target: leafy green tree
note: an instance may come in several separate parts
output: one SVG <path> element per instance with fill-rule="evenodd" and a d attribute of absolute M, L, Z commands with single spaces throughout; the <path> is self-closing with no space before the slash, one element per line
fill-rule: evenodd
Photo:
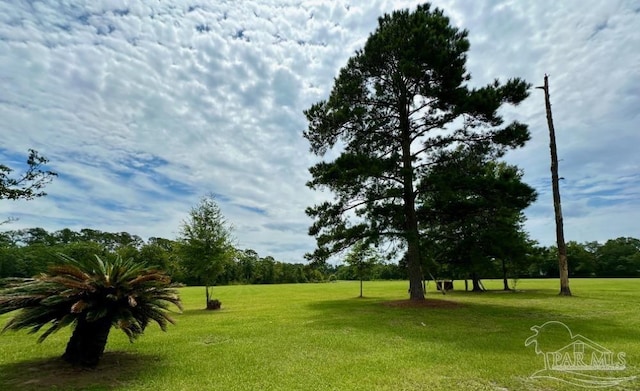
<path fill-rule="evenodd" d="M 571 274 L 574 277 L 594 277 L 596 274 L 596 264 L 597 262 L 596 253 L 599 246 L 596 242 L 582 244 L 575 241 L 570 241 L 566 243 L 568 263 L 572 265 Z"/>
<path fill-rule="evenodd" d="M 25 273 L 24 256 L 23 252 L 20 248 L 13 246 L 0 247 L 0 279 L 11 277 L 28 277 L 29 275 Z"/>
<path fill-rule="evenodd" d="M 530 275 L 533 277 L 559 277 L 558 258 L 557 253 L 558 251 L 556 246 L 551 246 L 547 247 L 543 246 L 536 247 L 533 258 L 534 263 L 530 268 Z"/>
<path fill-rule="evenodd" d="M 236 261 L 238 264 L 239 269 L 239 273 L 241 280 L 245 283 L 250 284 L 254 282 L 254 271 L 256 267 L 256 264 L 259 259 L 259 257 L 256 251 L 251 249 L 244 249 L 246 250 L 237 251 L 236 256 L 237 257 Z"/>
<path fill-rule="evenodd" d="M 199 204 L 191 209 L 188 219 L 182 223 L 178 239 L 180 246 L 179 250 L 185 272 L 199 283 L 205 286 L 207 308 L 211 307 L 212 302 L 209 287 L 213 285 L 218 277 L 224 271 L 224 265 L 235 258 L 235 250 L 232 244 L 231 228 L 227 223 L 213 196 L 209 195 L 202 198 Z"/>
<path fill-rule="evenodd" d="M 126 245 L 128 246 L 124 246 L 116 248 L 113 252 L 114 253 L 118 256 L 122 258 L 128 259 L 130 258 L 136 260 L 140 260 L 140 253 L 138 248 L 132 246 Z"/>
<path fill-rule="evenodd" d="M 106 246 L 105 240 L 103 238 L 104 236 L 102 231 L 92 229 L 88 228 L 85 228 L 80 230 L 80 234 L 83 241 L 89 241 L 97 243 L 99 243 Z"/>
<path fill-rule="evenodd" d="M 379 278 L 385 280 L 401 280 L 406 279 L 400 268 L 398 264 L 394 263 L 385 263 L 380 266 L 380 271 Z"/>
<path fill-rule="evenodd" d="M 29 200 L 47 195 L 42 189 L 58 174 L 54 172 L 42 169 L 49 161 L 33 149 L 29 149 L 29 155 L 27 159 L 27 167 L 25 171 L 17 176 L 11 176 L 14 169 L 0 163 L 0 199 L 16 200 L 21 199 Z"/>
<path fill-rule="evenodd" d="M 359 297 L 363 298 L 363 280 L 370 277 L 371 273 L 376 265 L 380 264 L 381 260 L 376 251 L 365 242 L 362 241 L 355 244 L 345 258 L 345 261 L 352 270 L 354 274 L 360 281 L 360 293 Z"/>
<path fill-rule="evenodd" d="M 10 247 L 14 245 L 14 244 L 10 235 L 9 235 L 5 232 L 0 232 L 0 248 Z"/>
<path fill-rule="evenodd" d="M 14 169 L 0 163 L 0 199 L 17 200 L 21 199 L 28 200 L 47 195 L 42 189 L 58 174 L 52 171 L 43 169 L 43 166 L 47 164 L 48 160 L 33 149 L 29 149 L 29 155 L 27 159 L 27 167 L 25 171 L 17 176 L 12 176 Z M 1 225 L 17 220 L 10 216 L 7 220 L 0 221 Z"/>
<path fill-rule="evenodd" d="M 224 262 L 221 266 L 221 271 L 214 282 L 217 285 L 227 285 L 231 283 L 239 280 L 240 276 L 239 269 L 235 261 L 235 255 L 225 258 Z M 234 248 L 234 252 L 236 251 Z"/>
<path fill-rule="evenodd" d="M 255 273 L 254 279 L 255 283 L 264 284 L 273 284 L 275 281 L 275 260 L 272 256 L 268 256 L 258 260 L 256 264 Z"/>
<path fill-rule="evenodd" d="M 498 110 L 504 103 L 517 104 L 528 96 L 529 85 L 520 79 L 512 79 L 503 84 L 497 80 L 484 88 L 470 89 L 466 84 L 470 77 L 465 68 L 468 46 L 467 31 L 454 28 L 442 11 L 426 4 L 417 6 L 416 11 L 402 10 L 381 16 L 376 30 L 341 70 L 328 99 L 312 105 L 305 113 L 309 126 L 304 133 L 314 154 L 323 156 L 334 147 L 340 147 L 341 153 L 332 161 L 323 161 L 310 168 L 312 179 L 307 185 L 312 189 L 330 189 L 335 195 L 334 199 L 306 209 L 315 220 L 308 233 L 316 237 L 318 247 L 308 258 L 318 263 L 364 239 L 372 243 L 387 241 L 406 250 L 411 300 L 425 300 L 422 279 L 419 223 L 416 211 L 417 184 L 438 156 L 436 152 L 463 143 L 489 142 L 501 148 L 522 146 L 529 137 L 527 126 L 516 122 L 505 126 Z"/>
<path fill-rule="evenodd" d="M 146 244 L 141 247 L 138 256 L 139 261 L 151 266 L 156 266 L 167 272 L 171 277 L 173 281 L 180 282 L 184 282 L 185 276 L 185 272 L 181 263 L 179 251 L 180 244 L 177 241 L 158 237 L 150 237 Z"/>
<path fill-rule="evenodd" d="M 160 245 L 151 243 L 147 243 L 142 246 L 137 254 L 137 261 L 143 263 L 147 265 L 156 267 L 160 269 L 168 272 L 170 268 L 170 255 L 168 251 Z"/>
<path fill-rule="evenodd" d="M 305 270 L 305 266 L 302 264 L 295 264 L 295 270 L 296 282 L 299 283 L 307 283 L 308 281 L 307 274 L 306 276 Z"/>
<path fill-rule="evenodd" d="M 598 276 L 603 277 L 634 277 L 640 275 L 640 239 L 628 237 L 620 237 L 618 238 L 609 240 L 598 249 L 597 254 L 597 262 Z"/>
<path fill-rule="evenodd" d="M 102 257 L 106 257 L 108 255 L 107 251 L 105 247 L 98 243 L 86 241 L 71 242 L 73 243 L 64 244 L 56 246 L 56 252 L 63 254 L 70 258 L 77 259 L 86 259 L 94 257 L 96 254 Z M 49 255 L 48 260 L 53 259 Z"/>
<path fill-rule="evenodd" d="M 48 233 L 45 229 L 38 227 L 34 228 L 30 228 L 22 230 L 23 234 L 23 242 L 28 245 L 52 245 L 56 243 L 56 238 Z"/>
<path fill-rule="evenodd" d="M 113 260 L 103 260 L 97 256 L 78 260 L 66 257 L 64 264 L 51 266 L 47 272 L 0 290 L 0 314 L 20 310 L 5 326 L 2 331 L 28 329 L 33 333 L 46 328 L 37 341 L 41 342 L 51 334 L 67 326 L 73 325 L 73 332 L 62 359 L 72 364 L 91 367 L 97 365 L 104 351 L 111 328 L 116 327 L 122 330 L 129 338 L 131 342 L 143 333 L 149 323 L 154 320 L 164 332 L 168 323 L 174 323 L 167 311 L 171 303 L 181 309 L 181 304 L 176 291 L 169 288 L 170 279 L 166 274 L 118 257 Z"/>
<path fill-rule="evenodd" d="M 66 244 L 73 243 L 79 241 L 80 234 L 68 228 L 64 228 L 53 233 L 52 235 L 55 239 L 57 243 Z"/>

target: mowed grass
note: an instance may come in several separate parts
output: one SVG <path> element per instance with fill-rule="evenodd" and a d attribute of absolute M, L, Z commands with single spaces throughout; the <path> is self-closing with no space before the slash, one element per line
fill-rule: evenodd
<path fill-rule="evenodd" d="M 455 291 L 443 296 L 429 283 L 427 298 L 434 301 L 428 307 L 414 308 L 388 304 L 406 298 L 407 282 L 365 282 L 363 299 L 357 298 L 360 283 L 341 281 L 337 283 L 214 287 L 214 296 L 223 302 L 221 311 L 204 311 L 204 287 L 180 288 L 185 311 L 174 316 L 177 324 L 164 333 L 154 324 L 132 345 L 119 330 L 112 330 L 103 360 L 96 370 L 71 369 L 58 358 L 64 350 L 70 331 L 59 332 L 38 345 L 35 337 L 24 332 L 0 334 L 0 390 L 384 390 L 572 390 L 581 388 L 550 380 L 531 379 L 529 375 L 544 368 L 543 359 L 523 343 L 533 333 L 529 328 L 554 320 L 563 322 L 576 334 L 580 334 L 615 352 L 626 352 L 626 369 L 609 376 L 640 376 L 640 279 L 572 279 L 571 284 L 575 297 L 558 297 L 558 280 L 521 280 L 518 285 L 519 293 L 492 291 L 478 294 L 464 291 L 463 283 L 456 280 Z M 637 379 L 609 389 L 640 390 Z M 488 289 L 501 289 L 501 281 L 484 281 Z M 568 341 L 559 340 L 552 343 L 557 349 L 565 346 Z M 10 318 L 8 314 L 0 317 L 0 325 Z M 441 299 L 458 305 L 443 305 Z"/>

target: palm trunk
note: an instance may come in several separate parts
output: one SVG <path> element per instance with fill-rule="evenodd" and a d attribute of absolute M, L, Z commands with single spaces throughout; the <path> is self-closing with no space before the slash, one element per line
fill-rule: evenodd
<path fill-rule="evenodd" d="M 111 321 L 106 317 L 89 323 L 84 317 L 78 319 L 76 326 L 70 339 L 66 346 L 66 350 L 62 357 L 66 361 L 71 364 L 88 367 L 95 367 L 98 363 L 104 351 L 111 327 Z"/>

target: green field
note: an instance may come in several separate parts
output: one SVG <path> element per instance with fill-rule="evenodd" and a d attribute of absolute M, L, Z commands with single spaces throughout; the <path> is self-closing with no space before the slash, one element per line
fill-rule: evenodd
<path fill-rule="evenodd" d="M 132 345 L 119 330 L 112 330 L 103 361 L 96 370 L 71 369 L 58 358 L 64 350 L 70 331 L 59 332 L 38 345 L 35 337 L 24 332 L 0 334 L 0 390 L 385 390 L 575 390 L 584 389 L 553 380 L 533 379 L 529 375 L 545 368 L 542 355 L 536 355 L 533 346 L 525 347 L 524 341 L 534 333 L 529 328 L 550 321 L 562 321 L 574 334 L 579 334 L 613 351 L 626 353 L 626 369 L 596 374 L 611 377 L 639 377 L 605 389 L 630 390 L 640 389 L 640 280 L 630 279 L 573 280 L 571 284 L 575 297 L 558 297 L 558 280 L 522 280 L 518 284 L 519 293 L 491 291 L 478 294 L 464 291 L 463 283 L 456 280 L 455 291 L 443 296 L 429 284 L 427 297 L 430 305 L 422 308 L 406 307 L 393 302 L 406 298 L 407 282 L 365 282 L 363 299 L 358 298 L 358 282 L 311 284 L 215 287 L 213 295 L 223 302 L 223 310 L 204 311 L 204 288 L 192 287 L 180 289 L 185 311 L 175 316 L 177 324 L 164 333 L 154 324 Z M 551 336 L 546 345 L 561 348 L 568 342 Z M 502 281 L 484 281 L 487 289 L 499 289 Z M 3 325 L 11 314 L 0 316 Z"/>

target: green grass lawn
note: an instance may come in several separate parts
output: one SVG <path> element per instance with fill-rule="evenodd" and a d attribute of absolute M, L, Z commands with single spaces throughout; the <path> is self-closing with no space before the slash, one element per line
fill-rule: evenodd
<path fill-rule="evenodd" d="M 530 375 L 544 368 L 543 358 L 523 342 L 534 333 L 529 328 L 550 321 L 562 321 L 575 334 L 579 334 L 613 351 L 626 353 L 626 370 L 597 374 L 608 376 L 640 376 L 640 279 L 571 279 L 571 287 L 575 297 L 558 297 L 558 280 L 521 280 L 518 285 L 519 293 L 492 291 L 479 294 L 464 291 L 463 282 L 456 281 L 455 290 L 444 296 L 434 290 L 433 283 L 429 284 L 427 299 L 451 301 L 458 305 L 437 306 L 441 301 L 420 309 L 388 304 L 406 298 L 407 282 L 365 282 L 363 299 L 358 298 L 359 282 L 254 286 L 214 287 L 214 296 L 223 302 L 221 311 L 204 311 L 204 288 L 192 287 L 180 289 L 185 311 L 175 316 L 177 323 L 164 334 L 154 323 L 134 345 L 118 330 L 112 330 L 104 358 L 96 370 L 71 369 L 58 358 L 64 350 L 70 331 L 59 332 L 40 344 L 26 332 L 0 334 L 0 390 L 382 390 L 575 390 L 584 389 L 553 380 L 531 379 Z M 639 390 L 640 383 L 638 379 L 607 389 Z M 557 349 L 567 345 L 566 339 L 552 337 L 546 342 Z M 485 281 L 486 289 L 501 289 L 501 281 Z M 0 316 L 0 324 L 4 324 L 11 314 Z"/>

